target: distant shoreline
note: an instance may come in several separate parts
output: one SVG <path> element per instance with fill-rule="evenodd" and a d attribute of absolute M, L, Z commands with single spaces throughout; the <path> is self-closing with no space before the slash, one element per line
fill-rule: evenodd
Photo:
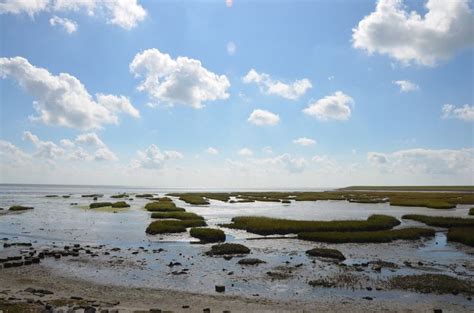
<path fill-rule="evenodd" d="M 449 191 L 470 192 L 474 192 L 474 185 L 472 186 L 352 186 L 336 189 L 343 191 Z"/>

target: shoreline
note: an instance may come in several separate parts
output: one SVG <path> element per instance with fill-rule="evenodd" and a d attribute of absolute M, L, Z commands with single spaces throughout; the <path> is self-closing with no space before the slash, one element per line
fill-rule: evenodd
<path fill-rule="evenodd" d="M 68 303 L 73 304 L 75 299 L 81 303 L 85 301 L 91 305 L 97 305 L 97 308 L 112 310 L 117 309 L 121 312 L 148 311 L 153 308 L 175 312 L 203 312 L 204 309 L 209 308 L 211 312 L 299 312 L 387 312 L 431 312 L 435 309 L 441 309 L 445 312 L 469 312 L 473 309 L 459 304 L 429 301 L 411 302 L 373 299 L 372 301 L 361 299 L 354 299 L 336 296 L 309 302 L 292 300 L 288 301 L 279 301 L 262 298 L 255 299 L 239 296 L 203 294 L 163 289 L 127 287 L 110 284 L 100 284 L 80 279 L 56 275 L 53 271 L 41 265 L 26 267 L 0 271 L 0 299 L 16 298 L 15 302 L 41 299 L 42 303 Z M 27 292 L 23 292 L 28 288 L 43 289 L 53 292 L 53 294 L 36 297 Z"/>

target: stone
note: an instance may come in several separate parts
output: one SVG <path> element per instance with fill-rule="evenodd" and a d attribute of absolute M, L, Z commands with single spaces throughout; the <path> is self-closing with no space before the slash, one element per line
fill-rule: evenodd
<path fill-rule="evenodd" d="M 216 285 L 215 287 L 215 291 L 221 293 L 225 292 L 225 286 L 221 285 Z"/>

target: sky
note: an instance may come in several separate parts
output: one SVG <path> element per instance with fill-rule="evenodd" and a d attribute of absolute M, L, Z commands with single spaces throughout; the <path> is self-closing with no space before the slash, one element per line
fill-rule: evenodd
<path fill-rule="evenodd" d="M 473 3 L 467 0 L 381 0 L 249 1 L 53 0 L 0 0 L 0 183 L 97 184 L 181 188 L 321 188 L 355 185 L 474 185 L 474 26 Z"/>

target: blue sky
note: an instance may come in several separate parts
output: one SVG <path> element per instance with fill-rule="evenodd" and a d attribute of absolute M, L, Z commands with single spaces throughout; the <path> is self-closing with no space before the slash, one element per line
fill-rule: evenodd
<path fill-rule="evenodd" d="M 0 4 L 1 42 L 0 61 L 1 182 L 68 183 L 91 183 L 145 185 L 169 187 L 322 187 L 352 184 L 474 184 L 473 29 L 472 3 L 468 1 L 346 1 L 235 1 L 230 5 L 224 1 L 123 1 L 121 8 L 98 0 L 76 7 L 61 7 L 53 0 L 44 0 L 44 6 L 25 7 L 13 0 L 1 0 Z M 84 123 L 79 113 L 83 101 L 71 101 L 72 97 L 54 98 L 60 73 L 66 73 L 80 81 L 93 101 L 90 108 L 106 107 L 104 118 Z M 21 82 L 36 80 L 36 69 L 48 70 L 51 81 L 41 88 L 35 85 L 21 86 Z M 265 115 L 261 126 L 249 119 L 254 110 L 262 110 L 279 117 L 277 122 Z M 167 53 L 173 65 L 167 69 L 156 65 Z M 96 94 L 114 95 L 114 104 L 97 99 Z M 293 83 L 307 81 L 311 86 L 295 92 Z M 201 62 L 199 66 L 178 62 L 178 56 Z M 155 83 L 139 90 L 138 86 L 147 78 Z M 75 25 L 73 30 L 61 27 L 66 20 Z M 244 80 L 252 68 L 258 78 Z M 413 9 L 421 17 L 418 21 L 408 15 Z M 139 64 L 135 72 L 130 66 L 135 59 Z M 429 12 L 443 15 L 437 21 Z M 66 90 L 64 94 L 78 96 L 74 91 Z M 228 51 L 229 44 L 236 46 L 233 53 Z M 313 105 L 313 115 L 305 113 Z M 87 134 L 89 141 L 77 137 Z M 18 73 L 26 67 L 30 73 Z M 76 105 L 79 111 L 67 111 Z M 108 116 L 116 122 L 104 122 Z M 44 111 L 34 105 L 37 100 Z M 147 72 L 147 65 L 156 67 Z"/>

